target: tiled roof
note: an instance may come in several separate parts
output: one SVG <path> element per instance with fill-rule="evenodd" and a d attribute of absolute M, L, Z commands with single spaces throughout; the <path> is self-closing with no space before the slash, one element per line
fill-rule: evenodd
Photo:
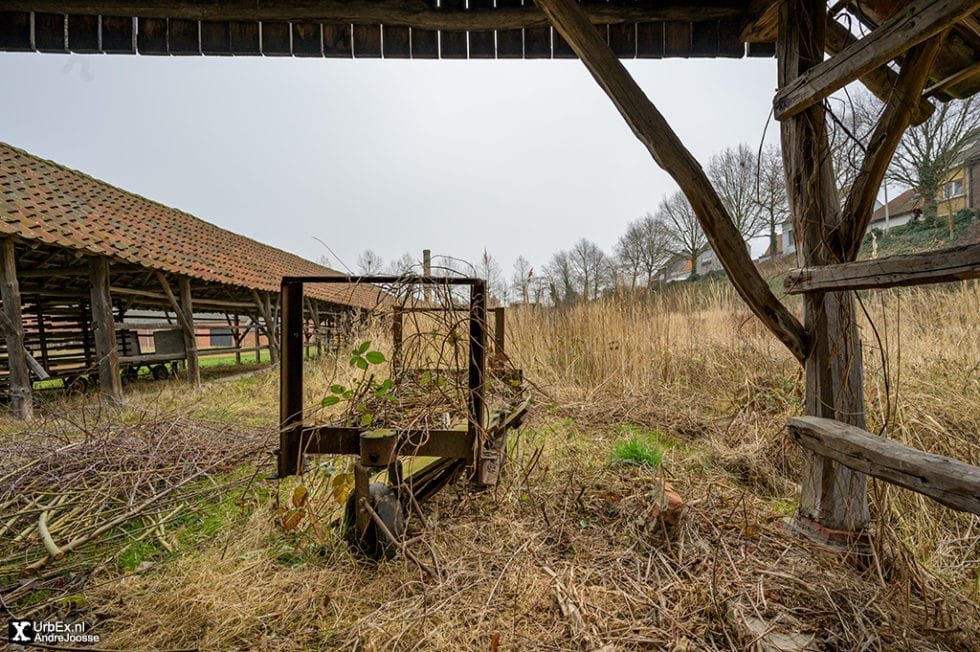
<path fill-rule="evenodd" d="M 909 189 L 899 195 L 887 203 L 889 217 L 894 218 L 911 213 L 916 209 L 921 207 L 921 199 L 918 194 L 914 189 Z M 885 206 L 883 205 L 874 211 L 870 224 L 874 224 L 885 219 Z"/>
<path fill-rule="evenodd" d="M 256 290 L 278 292 L 282 276 L 341 275 L 336 271 L 213 225 L 191 215 L 133 194 L 79 172 L 29 154 L 8 144 L 0 143 L 0 232 L 26 240 L 79 250 L 174 274 Z M 378 291 L 370 287 L 351 288 L 345 285 L 308 285 L 307 294 L 327 301 L 369 308 L 378 304 Z"/>

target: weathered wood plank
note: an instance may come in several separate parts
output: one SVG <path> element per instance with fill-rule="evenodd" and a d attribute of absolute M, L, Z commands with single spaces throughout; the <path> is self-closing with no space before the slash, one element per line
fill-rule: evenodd
<path fill-rule="evenodd" d="M 323 49 L 321 29 L 321 24 L 314 22 L 291 22 L 292 50 L 294 55 L 300 57 L 319 57 L 323 56 Z"/>
<path fill-rule="evenodd" d="M 101 41 L 102 51 L 106 53 L 132 54 L 136 52 L 134 35 L 135 31 L 135 19 L 130 17 L 103 16 L 101 23 Z"/>
<path fill-rule="evenodd" d="M 848 83 L 885 64 L 915 45 L 940 32 L 980 7 L 980 0 L 913 0 L 906 7 L 863 38 L 847 46 L 836 55 L 818 64 L 804 74 L 779 89 L 774 100 L 774 116 L 779 120 L 783 120 L 822 100 Z"/>
<path fill-rule="evenodd" d="M 907 254 L 833 265 L 807 267 L 790 271 L 784 281 L 784 289 L 790 294 L 836 290 L 851 290 L 895 287 L 958 281 L 980 277 L 980 244 L 975 244 L 916 254 Z"/>
<path fill-rule="evenodd" d="M 168 19 L 138 17 L 137 47 L 140 54 L 149 55 L 168 55 Z"/>
<path fill-rule="evenodd" d="M 10 239 L 3 239 L 0 243 L 0 297 L 3 303 L 2 310 L 4 317 L 2 328 L 7 350 L 7 357 L 10 385 L 11 408 L 14 417 L 23 420 L 31 420 L 33 416 L 33 389 L 26 358 L 27 352 L 24 343 L 24 335 L 21 297 L 17 275 L 15 249 L 14 244 Z"/>
<path fill-rule="evenodd" d="M 123 397 L 119 361 L 110 288 L 110 273 L 108 259 L 101 257 L 91 257 L 89 261 L 90 271 L 90 287 L 92 320 L 101 394 L 112 401 L 121 402 Z"/>
<path fill-rule="evenodd" d="M 880 100 L 887 103 L 898 80 L 898 74 L 886 65 L 871 70 L 860 78 L 860 82 Z M 825 49 L 829 54 L 835 55 L 859 40 L 847 28 L 836 21 L 828 19 Z M 915 108 L 912 119 L 912 124 L 919 124 L 928 119 L 935 109 L 932 103 L 924 98 L 920 98 Z"/>
<path fill-rule="evenodd" d="M 895 441 L 876 436 L 862 429 L 833 420 L 815 417 L 790 418 L 788 426 L 790 437 L 801 446 L 855 470 L 927 496 L 951 508 L 980 515 L 980 468 L 951 458 L 917 450 Z"/>
<path fill-rule="evenodd" d="M 742 239 L 723 204 L 697 161 L 684 146 L 665 119 L 626 70 L 622 63 L 601 39 L 579 6 L 572 0 L 538 0 L 539 5 L 548 15 L 557 30 L 571 45 L 626 120 L 637 137 L 647 148 L 657 163 L 675 179 L 691 203 L 710 242 L 743 300 L 771 331 L 802 361 L 808 356 L 802 325 L 773 294 L 752 261 Z"/>
<path fill-rule="evenodd" d="M 31 30 L 31 16 L 29 12 L 1 11 L 0 16 L 0 47 L 13 51 L 29 51 L 33 49 Z"/>
<path fill-rule="evenodd" d="M 434 2 L 425 0 L 285 0 L 274 2 L 258 2 L 254 0 L 191 1 L 183 0 L 4 0 L 5 11 L 26 11 L 96 15 L 137 16 L 149 18 L 226 21 L 315 21 L 329 23 L 381 24 L 414 27 L 432 30 L 507 30 L 549 26 L 546 16 L 529 0 L 522 5 L 499 2 L 497 7 L 437 8 Z M 674 0 L 669 2 L 645 3 L 613 3 L 599 2 L 583 7 L 590 21 L 596 24 L 634 23 L 666 20 L 687 21 L 742 18 L 744 7 L 743 0 L 706 0 L 696 3 Z"/>
<path fill-rule="evenodd" d="M 68 42 L 69 50 L 75 53 L 95 53 L 100 51 L 100 33 L 99 16 L 68 16 Z"/>

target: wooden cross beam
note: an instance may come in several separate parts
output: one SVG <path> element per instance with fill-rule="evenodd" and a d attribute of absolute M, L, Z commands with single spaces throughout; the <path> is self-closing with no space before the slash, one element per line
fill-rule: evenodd
<path fill-rule="evenodd" d="M 774 114 L 777 120 L 784 120 L 821 101 L 840 88 L 890 61 L 919 43 L 941 32 L 965 16 L 980 8 L 980 0 L 913 0 L 906 7 L 863 38 L 847 46 L 836 55 L 820 63 L 779 90 L 774 101 Z"/>
<path fill-rule="evenodd" d="M 685 147 L 664 118 L 594 28 L 578 3 L 573 0 L 534 0 L 580 58 L 626 120 L 639 140 L 646 146 L 657 163 L 674 178 L 690 202 L 709 241 L 740 295 L 750 308 L 801 363 L 807 356 L 807 348 L 802 325 L 774 295 L 755 267 L 740 234 L 700 165 Z"/>

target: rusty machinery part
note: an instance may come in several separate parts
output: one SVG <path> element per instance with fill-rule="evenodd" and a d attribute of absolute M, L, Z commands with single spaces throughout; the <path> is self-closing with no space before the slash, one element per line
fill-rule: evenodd
<path fill-rule="evenodd" d="M 138 366 L 132 365 L 123 369 L 121 373 L 123 380 L 127 382 L 133 382 L 137 381 L 139 374 L 139 370 Z"/>
<path fill-rule="evenodd" d="M 155 380 L 165 380 L 171 376 L 170 369 L 164 364 L 157 364 L 152 367 L 152 375 Z"/>
<path fill-rule="evenodd" d="M 352 546 L 371 558 L 377 560 L 394 558 L 398 548 L 380 529 L 372 520 L 363 534 L 359 537 L 356 526 L 356 492 L 352 492 L 346 501 L 344 522 L 346 535 Z M 396 490 L 384 483 L 376 482 L 369 485 L 369 498 L 371 506 L 391 533 L 397 538 L 403 537 L 405 530 L 405 521 L 404 510 Z"/>

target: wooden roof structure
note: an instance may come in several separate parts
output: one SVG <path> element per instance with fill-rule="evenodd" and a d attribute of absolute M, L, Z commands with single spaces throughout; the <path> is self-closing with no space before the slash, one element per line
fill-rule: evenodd
<path fill-rule="evenodd" d="M 134 281 L 151 270 L 194 279 L 197 304 L 251 301 L 251 291 L 278 293 L 282 276 L 342 275 L 337 271 L 216 226 L 184 212 L 163 205 L 6 144 L 0 142 L 0 234 L 34 245 L 18 259 L 30 272 L 23 279 L 49 278 L 63 291 L 69 290 L 73 279 L 70 262 L 81 254 L 108 257 L 113 263 L 115 279 Z M 306 293 L 312 298 L 342 306 L 369 309 L 379 305 L 379 289 L 362 286 L 312 285 Z"/>
<path fill-rule="evenodd" d="M 0 50 L 175 55 L 241 55 L 436 59 L 579 58 L 660 167 L 672 176 L 690 203 L 712 247 L 746 305 L 804 366 L 806 379 L 805 419 L 790 421 L 790 435 L 803 449 L 801 500 L 793 526 L 811 538 L 849 543 L 863 541 L 870 522 L 866 475 L 870 474 L 930 496 L 945 504 L 980 514 L 980 470 L 866 434 L 862 357 L 853 290 L 980 277 L 980 244 L 924 256 L 854 262 L 875 205 L 876 194 L 905 129 L 926 120 L 935 109 L 931 101 L 968 97 L 980 91 L 980 0 L 142 0 L 6 0 L 0 13 Z M 779 121 L 788 197 L 801 269 L 789 275 L 792 292 L 803 293 L 803 319 L 782 304 L 753 265 L 729 213 L 699 164 L 623 65 L 623 58 L 740 57 L 748 55 L 776 56 L 777 85 L 772 114 Z M 859 173 L 842 202 L 836 190 L 827 134 L 826 98 L 858 79 L 886 104 L 870 136 Z M 2 282 L 6 340 L 17 343 L 20 316 L 7 284 Z M 0 243 L 0 273 L 9 268 L 8 241 Z M 93 284 L 104 282 L 97 268 L 92 268 Z"/>
<path fill-rule="evenodd" d="M 577 58 L 575 51 L 532 0 L 150 0 L 7 0 L 0 14 L 0 50 L 19 51 L 195 56 L 280 56 L 346 58 L 477 59 L 548 59 Z M 620 58 L 718 57 L 774 56 L 779 2 L 774 0 L 580 0 L 581 8 L 613 52 Z M 964 14 L 935 64 L 928 95 L 945 99 L 968 96 L 980 89 L 977 61 L 980 48 L 980 15 Z M 853 32 L 872 30 L 908 6 L 907 0 L 838 1 L 828 26 L 827 51 L 834 54 L 857 41 Z M 894 71 L 873 73 L 869 83 L 880 96 L 894 79 Z"/>

